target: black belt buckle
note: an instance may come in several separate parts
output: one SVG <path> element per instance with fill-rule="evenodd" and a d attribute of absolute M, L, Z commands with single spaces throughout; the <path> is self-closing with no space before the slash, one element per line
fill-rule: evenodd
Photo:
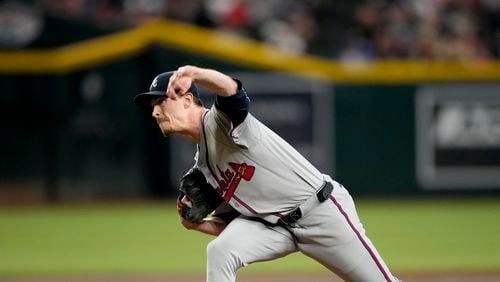
<path fill-rule="evenodd" d="M 280 218 L 281 221 L 287 225 L 291 226 L 290 225 L 297 222 L 302 216 L 302 212 L 301 212 L 300 208 L 296 208 L 291 212 L 284 216 Z"/>
<path fill-rule="evenodd" d="M 290 226 L 298 221 L 302 216 L 302 212 L 300 208 L 296 208 L 291 212 L 284 216 L 278 220 L 288 226 Z M 334 188 L 331 182 L 325 182 L 324 184 L 317 193 L 316 195 L 319 201 L 319 202 L 323 202 L 327 200 Z"/>
<path fill-rule="evenodd" d="M 319 202 L 323 202 L 327 200 L 333 190 L 333 186 L 332 183 L 328 182 L 325 182 L 325 185 L 318 191 L 316 195 L 319 201 Z"/>

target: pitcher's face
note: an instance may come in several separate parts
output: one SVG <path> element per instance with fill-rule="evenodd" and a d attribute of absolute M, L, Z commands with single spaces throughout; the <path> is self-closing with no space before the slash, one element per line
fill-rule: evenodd
<path fill-rule="evenodd" d="M 179 122 L 183 109 L 183 105 L 181 97 L 169 97 L 165 95 L 165 96 L 160 97 L 152 100 L 152 104 L 153 108 L 152 115 L 156 120 L 158 125 L 164 136 L 167 136 L 171 134 L 176 133 L 180 126 Z"/>

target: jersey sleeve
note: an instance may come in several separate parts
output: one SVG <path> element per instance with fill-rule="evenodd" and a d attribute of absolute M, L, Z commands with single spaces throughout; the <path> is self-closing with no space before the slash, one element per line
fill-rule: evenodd
<path fill-rule="evenodd" d="M 243 86 L 240 81 L 235 80 L 238 84 L 238 89 L 236 94 L 228 97 L 216 96 L 215 102 L 206 114 L 203 119 L 204 136 L 210 140 L 214 140 L 219 143 L 224 143 L 230 146 L 235 145 L 241 148 L 248 149 L 258 141 L 258 137 L 260 133 L 259 128 L 256 124 L 256 120 L 249 111 L 250 101 Z"/>
<path fill-rule="evenodd" d="M 239 80 L 235 80 L 238 85 L 237 93 L 234 95 L 226 97 L 220 96 L 217 95 L 215 101 L 215 107 L 226 114 L 232 123 L 234 128 L 235 127 L 242 123 L 248 114 L 250 105 L 250 100 L 246 93 L 246 91 Z"/>

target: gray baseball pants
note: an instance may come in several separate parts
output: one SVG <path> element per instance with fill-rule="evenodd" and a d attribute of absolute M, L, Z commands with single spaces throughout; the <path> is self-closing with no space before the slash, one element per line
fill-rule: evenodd
<path fill-rule="evenodd" d="M 352 197 L 344 187 L 333 180 L 334 189 L 328 200 L 319 204 L 300 219 L 292 228 L 280 226 L 271 226 L 247 217 L 240 216 L 232 221 L 221 234 L 207 245 L 207 282 L 231 282 L 236 281 L 236 273 L 238 269 L 254 262 L 267 261 L 283 257 L 291 253 L 299 251 L 317 261 L 347 281 L 398 281 L 391 273 L 372 243 L 368 238 L 358 217 Z"/>

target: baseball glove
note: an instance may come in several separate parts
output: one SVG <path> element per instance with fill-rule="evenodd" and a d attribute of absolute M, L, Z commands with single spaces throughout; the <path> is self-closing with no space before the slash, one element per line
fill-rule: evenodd
<path fill-rule="evenodd" d="M 200 170 L 196 168 L 192 168 L 180 179 L 179 188 L 179 195 L 177 199 L 178 206 L 180 207 L 179 214 L 186 220 L 191 223 L 201 223 L 204 218 L 218 207 L 223 200 L 222 198 L 211 185 L 207 182 L 205 177 Z M 185 195 L 192 205 L 191 207 L 181 201 Z"/>

